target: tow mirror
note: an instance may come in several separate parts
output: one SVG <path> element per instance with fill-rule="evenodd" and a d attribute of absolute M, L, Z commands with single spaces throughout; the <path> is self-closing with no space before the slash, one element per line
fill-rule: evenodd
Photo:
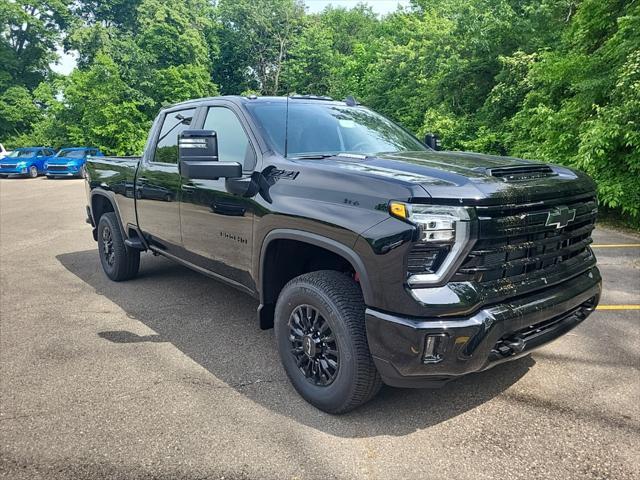
<path fill-rule="evenodd" d="M 179 135 L 178 142 L 178 150 L 180 170 L 181 175 L 187 178 L 197 180 L 216 180 L 220 178 L 237 178 L 242 176 L 242 166 L 237 162 L 220 162 L 218 159 L 218 148 L 216 132 L 211 130 L 185 130 Z"/>
<path fill-rule="evenodd" d="M 442 149 L 441 148 L 441 143 L 439 135 L 435 133 L 427 133 L 425 136 L 424 143 L 432 149 L 437 151 Z"/>

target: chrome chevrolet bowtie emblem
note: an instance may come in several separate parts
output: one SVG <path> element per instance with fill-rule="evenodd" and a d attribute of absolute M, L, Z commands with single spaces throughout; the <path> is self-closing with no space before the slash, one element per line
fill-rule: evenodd
<path fill-rule="evenodd" d="M 568 223 L 574 220 L 576 215 L 576 209 L 571 209 L 565 206 L 561 207 L 557 207 L 551 210 L 548 215 L 545 225 L 548 226 L 555 226 L 557 229 L 565 227 L 569 224 Z"/>

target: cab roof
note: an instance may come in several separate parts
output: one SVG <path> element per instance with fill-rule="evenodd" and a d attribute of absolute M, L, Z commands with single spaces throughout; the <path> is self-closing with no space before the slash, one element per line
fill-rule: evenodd
<path fill-rule="evenodd" d="M 184 102 L 177 103 L 166 107 L 162 109 L 163 111 L 179 107 L 195 107 L 202 103 L 218 100 L 226 100 L 238 104 L 261 103 L 284 103 L 288 99 L 292 102 L 317 103 L 315 102 L 338 105 L 348 105 L 350 106 L 359 105 L 352 96 L 342 101 L 335 100 L 328 96 L 310 95 L 271 96 L 266 96 L 250 95 L 246 96 L 234 95 L 223 96 L 209 97 L 189 100 Z"/>

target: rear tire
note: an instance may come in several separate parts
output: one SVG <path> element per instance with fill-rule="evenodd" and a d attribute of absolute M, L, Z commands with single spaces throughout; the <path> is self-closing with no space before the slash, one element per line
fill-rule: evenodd
<path fill-rule="evenodd" d="M 335 414 L 345 413 L 367 402 L 379 392 L 382 382 L 373 362 L 368 346 L 364 318 L 365 306 L 359 285 L 345 274 L 335 271 L 316 271 L 296 277 L 284 287 L 278 299 L 275 310 L 275 332 L 278 350 L 285 370 L 294 387 L 304 399 L 321 410 Z"/>
<path fill-rule="evenodd" d="M 139 270 L 140 258 L 140 252 L 126 246 L 119 226 L 118 220 L 114 212 L 108 212 L 103 214 L 100 218 L 98 226 L 98 244 L 100 260 L 105 273 L 112 281 L 121 281 L 130 279 L 136 276 Z"/>

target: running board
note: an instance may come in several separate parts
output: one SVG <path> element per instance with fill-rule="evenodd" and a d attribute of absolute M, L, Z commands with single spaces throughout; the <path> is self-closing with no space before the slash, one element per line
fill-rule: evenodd
<path fill-rule="evenodd" d="M 136 250 L 145 251 L 146 247 L 140 239 L 136 237 L 137 238 L 126 238 L 124 241 L 125 245 L 130 248 Z"/>

